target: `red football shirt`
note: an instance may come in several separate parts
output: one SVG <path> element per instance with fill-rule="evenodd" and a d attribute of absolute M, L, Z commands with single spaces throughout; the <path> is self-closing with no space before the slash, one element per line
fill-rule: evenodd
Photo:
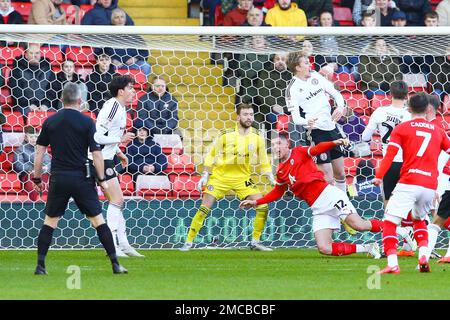
<path fill-rule="evenodd" d="M 430 122 L 422 118 L 416 118 L 398 125 L 392 132 L 388 146 L 394 146 L 403 150 L 403 163 L 400 175 L 399 183 L 417 185 L 432 189 L 437 189 L 438 167 L 438 160 L 441 150 L 450 153 L 450 140 L 440 126 L 435 123 Z"/>
<path fill-rule="evenodd" d="M 277 183 L 281 185 L 287 184 L 296 197 L 304 200 L 311 206 L 328 184 L 325 180 L 323 172 L 318 169 L 316 164 L 313 159 L 309 152 L 312 148 L 300 146 L 291 150 L 290 157 L 284 162 L 279 165 L 276 173 Z"/>

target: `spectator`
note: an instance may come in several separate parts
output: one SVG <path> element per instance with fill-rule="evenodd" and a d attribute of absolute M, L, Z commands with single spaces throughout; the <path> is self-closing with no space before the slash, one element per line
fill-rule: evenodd
<path fill-rule="evenodd" d="M 400 11 L 397 11 L 392 14 L 392 16 L 391 25 L 397 27 L 405 27 L 407 24 L 406 14 L 404 12 Z"/>
<path fill-rule="evenodd" d="M 14 158 L 13 169 L 19 175 L 19 179 L 23 184 L 23 188 L 27 193 L 31 201 L 36 201 L 39 195 L 35 190 L 31 179 L 34 168 L 35 146 L 39 134 L 34 127 L 29 126 L 25 128 L 25 138 L 23 144 L 14 152 Z M 48 183 L 50 169 L 51 159 L 48 153 L 45 153 L 43 160 L 43 172 L 42 179 L 45 185 Z"/>
<path fill-rule="evenodd" d="M 0 24 L 23 24 L 24 20 L 20 13 L 14 9 L 11 5 L 11 0 L 0 0 Z"/>
<path fill-rule="evenodd" d="M 65 60 L 62 66 L 62 70 L 56 74 L 56 79 L 51 84 L 51 88 L 53 91 L 56 98 L 52 104 L 53 109 L 58 110 L 62 108 L 61 96 L 63 88 L 66 83 L 71 82 L 79 84 L 81 89 L 82 95 L 82 101 L 85 102 L 87 101 L 87 94 L 88 90 L 84 82 L 76 72 L 75 74 L 75 66 L 74 61 L 70 60 Z M 84 111 L 88 109 L 85 105 Z"/>
<path fill-rule="evenodd" d="M 375 15 L 370 12 L 364 12 L 362 16 L 361 25 L 361 26 L 368 27 L 375 27 L 376 25 L 376 20 Z"/>
<path fill-rule="evenodd" d="M 208 12 L 207 19 L 207 23 L 206 25 L 210 26 L 214 26 L 215 24 L 215 15 L 216 7 L 219 5 L 221 5 L 221 0 L 203 0 L 203 2 L 201 2 L 203 12 Z"/>
<path fill-rule="evenodd" d="M 365 12 L 369 12 L 376 15 L 375 19 L 381 26 L 391 26 L 391 14 L 395 11 L 396 5 L 393 0 L 355 0 L 353 8 L 353 19 L 356 25 L 361 25 L 362 16 Z"/>
<path fill-rule="evenodd" d="M 150 135 L 159 134 L 170 134 L 177 133 L 176 130 L 178 126 L 178 101 L 167 91 L 167 83 L 164 78 L 160 76 L 156 76 L 152 81 L 151 90 L 139 99 L 137 109 L 137 117 L 134 122 L 134 127 L 145 127 L 149 129 Z"/>
<path fill-rule="evenodd" d="M 330 12 L 333 16 L 333 7 L 332 0 L 296 0 L 298 7 L 303 10 L 306 15 L 309 26 L 318 26 L 320 21 L 320 13 L 325 11 Z"/>
<path fill-rule="evenodd" d="M 251 0 L 238 0 L 238 7 L 230 11 L 224 16 L 224 20 L 223 25 L 226 26 L 240 26 L 244 24 L 246 22 L 247 18 L 247 14 L 249 10 L 253 7 L 253 1 Z"/>
<path fill-rule="evenodd" d="M 106 48 L 102 51 L 111 57 L 112 63 L 116 68 L 123 69 L 127 69 L 140 70 L 148 77 L 151 72 L 151 68 L 150 64 L 146 61 L 149 56 L 149 50 L 140 50 L 131 48 L 129 49 Z M 121 8 L 117 8 L 113 10 L 111 15 L 112 25 L 119 26 L 125 26 L 126 14 Z M 133 43 L 141 43 L 146 44 L 142 37 L 138 36 L 140 38 L 131 39 L 129 40 L 134 40 Z M 137 37 L 135 36 L 128 36 L 131 37 Z"/>
<path fill-rule="evenodd" d="M 112 79 L 115 73 L 115 69 L 111 62 L 111 58 L 106 54 L 98 54 L 97 57 L 97 62 L 94 68 L 93 73 L 89 74 L 86 80 L 86 84 L 88 91 L 88 97 L 89 109 L 97 114 L 105 101 L 111 98 L 109 91 L 108 86 Z"/>
<path fill-rule="evenodd" d="M 432 11 L 424 15 L 424 25 L 427 27 L 435 27 L 439 26 L 439 16 L 436 11 Z"/>
<path fill-rule="evenodd" d="M 271 26 L 267 24 L 266 24 L 264 20 L 264 16 L 263 11 L 255 7 L 254 7 L 248 11 L 247 15 L 247 19 L 243 26 L 253 26 L 257 27 L 262 26 Z"/>
<path fill-rule="evenodd" d="M 355 24 L 357 26 L 361 25 L 362 15 L 363 14 L 368 11 L 369 8 L 372 4 L 373 0 L 355 0 L 354 3 L 352 13 L 353 20 Z"/>
<path fill-rule="evenodd" d="M 276 124 L 278 114 L 288 113 L 287 112 L 285 97 L 285 91 L 293 75 L 287 70 L 286 60 L 287 62 L 287 54 L 285 53 L 274 54 L 270 68 L 260 70 L 256 79 L 253 91 L 249 93 L 254 97 L 252 103 L 255 109 L 255 121 L 263 125 L 268 131 L 274 128 L 274 124 Z"/>
<path fill-rule="evenodd" d="M 61 6 L 63 0 L 37 0 L 32 4 L 32 8 L 28 20 L 28 24 L 53 25 L 67 25 L 66 14 L 64 10 Z"/>
<path fill-rule="evenodd" d="M 396 0 L 397 7 L 406 14 L 407 22 L 407 26 L 423 26 L 424 18 L 425 14 L 432 11 L 431 4 L 430 6 L 429 0 Z"/>
<path fill-rule="evenodd" d="M 127 146 L 126 153 L 129 160 L 129 164 L 126 170 L 133 175 L 133 181 L 136 182 L 138 174 L 158 174 L 167 168 L 168 163 L 166 155 L 162 151 L 161 147 L 149 136 L 149 129 L 144 127 L 138 127 L 136 138 Z"/>
<path fill-rule="evenodd" d="M 373 162 L 371 160 L 367 160 L 361 159 L 358 163 L 356 171 L 356 180 L 355 187 L 357 192 L 356 196 L 361 197 L 366 200 L 371 199 L 376 199 L 380 196 L 381 192 L 380 187 L 373 185 L 372 180 L 374 179 L 375 169 Z"/>
<path fill-rule="evenodd" d="M 390 83 L 395 80 L 402 80 L 402 74 L 399 68 L 401 61 L 398 55 L 398 51 L 394 48 L 386 43 L 384 39 L 378 38 L 364 48 L 360 57 L 360 63 L 358 66 L 358 70 L 361 77 L 361 90 L 365 91 L 366 94 L 370 100 L 374 93 L 384 94 L 389 91 Z"/>
<path fill-rule="evenodd" d="M 267 13 L 265 20 L 266 23 L 271 25 L 275 27 L 284 26 L 307 26 L 307 19 L 305 13 L 302 9 L 299 9 L 296 3 L 291 3 L 291 0 L 278 0 L 278 3 L 271 9 Z"/>
<path fill-rule="evenodd" d="M 439 18 L 439 26 L 450 26 L 450 0 L 443 0 L 437 5 L 436 10 L 437 13 Z"/>
<path fill-rule="evenodd" d="M 63 0 L 63 3 L 68 4 L 77 5 L 75 6 L 88 5 L 95 5 L 97 1 L 98 0 Z"/>
<path fill-rule="evenodd" d="M 41 57 L 40 45 L 30 43 L 23 56 L 14 61 L 9 84 L 14 102 L 15 107 L 26 116 L 31 111 L 46 111 L 51 106 L 51 102 L 57 98 L 50 88 L 52 83 L 55 79 L 55 75 L 51 69 L 50 63 L 48 60 Z"/>
<path fill-rule="evenodd" d="M 81 22 L 82 25 L 111 25 L 112 21 L 111 19 L 112 11 L 118 7 L 118 0 L 98 0 L 97 2 L 91 10 L 87 11 L 83 18 Z M 126 13 L 126 20 L 125 25 L 134 25 L 134 23 L 130 16 Z"/>
<path fill-rule="evenodd" d="M 222 13 L 224 16 L 228 14 L 231 10 L 235 9 L 237 5 L 237 0 L 221 0 L 221 9 Z"/>

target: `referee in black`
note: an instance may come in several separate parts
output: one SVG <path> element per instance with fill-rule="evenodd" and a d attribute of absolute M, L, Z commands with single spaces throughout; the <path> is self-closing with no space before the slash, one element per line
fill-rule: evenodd
<path fill-rule="evenodd" d="M 104 163 L 100 146 L 94 141 L 95 125 L 92 119 L 82 114 L 79 110 L 82 102 L 80 89 L 78 85 L 73 83 L 67 83 L 63 89 L 62 98 L 64 108 L 46 120 L 43 124 L 41 132 L 37 140 L 34 168 L 34 182 L 36 191 L 42 192 L 43 188 L 41 179 L 42 171 L 42 162 L 46 149 L 50 144 L 52 151 L 51 171 L 48 198 L 45 209 L 45 220 L 38 237 L 38 260 L 35 275 L 46 275 L 45 260 L 56 227 L 60 218 L 64 215 L 69 199 L 73 198 L 80 211 L 87 216 L 96 230 L 100 241 L 105 249 L 111 261 L 113 273 L 118 274 L 128 273 L 126 269 L 119 264 L 116 254 L 112 234 L 102 215 L 102 207 L 98 197 L 94 175 L 88 161 L 88 148 L 92 153 L 99 184 L 104 190 L 108 188 L 104 174 Z"/>

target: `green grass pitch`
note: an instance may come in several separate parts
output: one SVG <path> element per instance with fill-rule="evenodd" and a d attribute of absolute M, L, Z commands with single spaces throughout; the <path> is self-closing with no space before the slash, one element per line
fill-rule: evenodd
<path fill-rule="evenodd" d="M 401 275 L 385 275 L 381 277 L 379 289 L 368 289 L 367 285 L 368 279 L 372 274 L 367 273 L 367 268 L 372 265 L 382 267 L 386 265 L 386 259 L 374 260 L 362 254 L 342 257 L 323 257 L 315 249 L 278 249 L 271 252 L 254 252 L 246 250 L 193 250 L 189 252 L 180 252 L 176 250 L 161 250 L 141 251 L 147 257 L 121 259 L 121 263 L 130 271 L 128 275 L 113 275 L 109 262 L 102 250 L 64 251 L 50 250 L 47 260 L 48 276 L 33 276 L 36 258 L 36 251 L 0 251 L 0 299 L 161 299 L 165 300 L 200 299 L 254 299 L 258 300 L 273 299 L 438 299 L 448 298 L 450 265 L 437 264 L 435 259 L 431 261 L 432 273 L 422 275 L 415 269 L 417 258 L 400 257 Z M 67 280 L 72 275 L 67 273 L 67 268 L 71 265 L 80 266 L 81 289 L 67 289 Z M 376 280 L 370 277 L 369 282 L 376 285 Z"/>

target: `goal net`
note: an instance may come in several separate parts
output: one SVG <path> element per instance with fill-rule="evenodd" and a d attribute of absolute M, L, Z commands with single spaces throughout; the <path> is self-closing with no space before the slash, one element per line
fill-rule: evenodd
<path fill-rule="evenodd" d="M 292 125 L 284 97 L 286 86 L 292 76 L 286 69 L 286 53 L 302 50 L 308 54 L 313 68 L 333 82 L 343 95 L 349 110 L 338 125 L 353 143 L 345 158 L 348 192 L 352 202 L 364 218 L 383 218 L 381 191 L 370 184 L 376 166 L 382 158 L 381 137 L 376 132 L 369 144 L 361 142 L 361 134 L 374 110 L 390 103 L 389 84 L 395 80 L 406 80 L 411 92 L 422 91 L 436 94 L 440 100 L 438 116 L 446 125 L 450 66 L 450 42 L 448 28 L 314 28 L 132 27 L 60 26 L 57 30 L 44 26 L 4 26 L 0 32 L 0 101 L 2 108 L 2 147 L 0 155 L 0 249 L 27 249 L 36 247 L 38 232 L 43 223 L 46 192 L 39 194 L 33 191 L 31 181 L 35 139 L 44 120 L 62 107 L 59 99 L 63 85 L 68 81 L 79 83 L 83 90 L 83 112 L 94 119 L 108 96 L 108 84 L 114 74 L 130 74 L 135 78 L 136 99 L 128 108 L 127 131 L 145 126 L 150 133 L 150 138 L 160 146 L 159 154 L 151 155 L 150 149 L 142 147 L 142 140 L 120 148 L 129 156 L 130 166 L 118 175 L 125 198 L 124 212 L 130 243 L 138 248 L 178 248 L 184 243 L 191 220 L 200 205 L 200 192 L 195 189 L 203 168 L 203 162 L 212 142 L 222 130 L 236 128 L 235 105 L 242 102 L 252 104 L 255 110 L 255 127 L 264 138 L 269 151 L 270 139 L 282 132 L 288 132 L 295 144 L 306 144 L 303 130 Z M 238 209 L 239 201 L 232 191 L 213 207 L 195 241 L 196 248 L 207 247 L 212 244 L 225 248 L 247 247 L 250 243 L 255 211 Z M 311 247 L 315 245 L 311 227 L 311 213 L 306 204 L 287 193 L 281 200 L 271 205 L 262 240 L 271 247 Z M 94 230 L 71 201 L 55 233 L 53 248 L 94 248 L 99 246 Z M 352 237 L 342 229 L 334 235 L 337 239 L 358 243 L 382 240 L 380 234 L 360 233 Z M 271 189 L 267 179 L 259 174 L 260 166 L 254 165 L 252 179 L 264 194 Z M 445 248 L 449 234 L 446 230 L 440 233 L 437 248 Z M 151 164 L 157 173 L 144 173 L 143 164 Z M 161 82 L 167 85 L 167 92 L 157 93 Z M 107 202 L 99 189 L 99 194 L 106 210 Z M 49 169 L 50 149 L 44 164 Z"/>

